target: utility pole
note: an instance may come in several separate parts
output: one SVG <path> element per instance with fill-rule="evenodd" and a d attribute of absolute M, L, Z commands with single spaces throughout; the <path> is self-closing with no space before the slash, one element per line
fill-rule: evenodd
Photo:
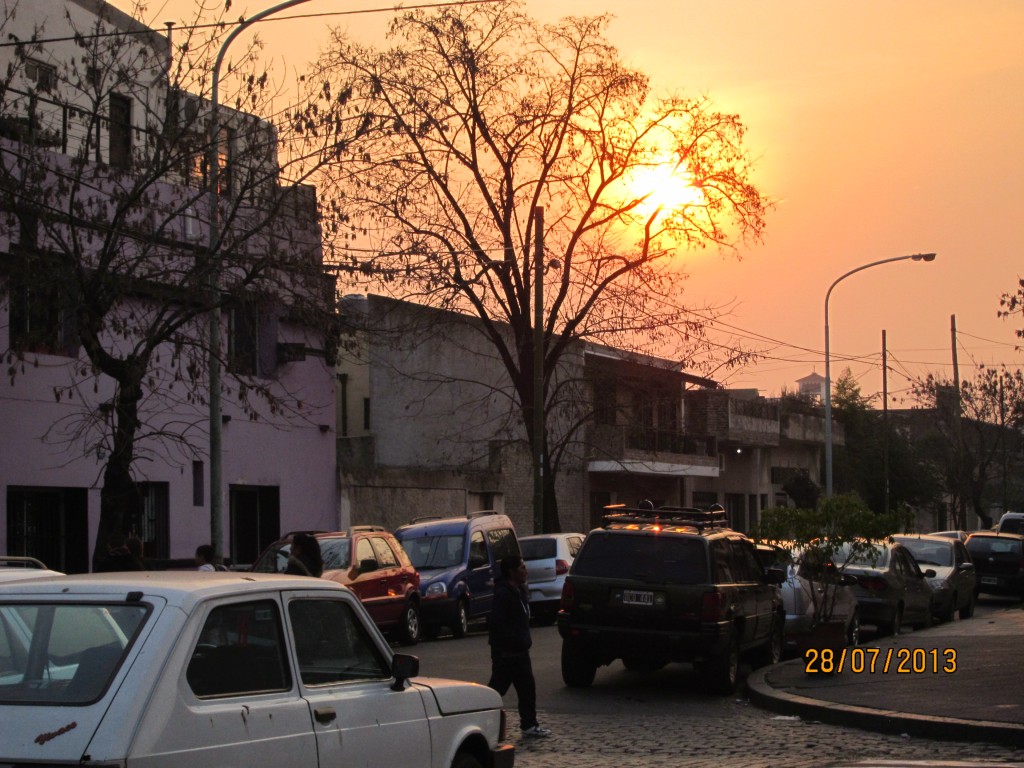
<path fill-rule="evenodd" d="M 956 318 L 955 313 L 951 317 L 951 339 L 953 372 L 955 392 L 955 410 L 953 414 L 956 445 L 956 468 L 958 505 L 956 527 L 962 529 L 966 529 L 966 502 L 965 493 L 966 485 L 964 477 L 964 446 L 962 422 L 962 403 L 958 361 Z"/>
<path fill-rule="evenodd" d="M 542 206 L 536 206 L 533 210 L 535 233 L 534 272 L 534 317 L 533 340 L 534 348 L 533 369 L 533 430 L 534 534 L 544 533 L 544 489 L 543 485 L 544 415 L 545 400 L 544 395 L 544 316 L 543 293 L 544 265 L 544 210 Z"/>
<path fill-rule="evenodd" d="M 887 349 L 886 330 L 882 329 L 882 336 L 883 415 L 883 463 L 884 485 L 884 513 L 888 514 L 890 506 L 890 478 L 889 455 L 890 446 L 889 435 L 888 410 L 887 363 Z"/>

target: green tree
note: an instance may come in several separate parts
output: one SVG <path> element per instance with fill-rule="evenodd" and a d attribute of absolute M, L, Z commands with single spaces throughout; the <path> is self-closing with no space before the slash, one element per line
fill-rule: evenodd
<path fill-rule="evenodd" d="M 753 183 L 751 161 L 743 146 L 745 128 L 738 116 L 714 110 L 708 98 L 654 98 L 644 73 L 628 66 L 604 37 L 609 17 L 574 17 L 543 27 L 524 14 L 519 3 L 505 2 L 404 13 L 391 26 L 395 48 L 379 51 L 348 44 L 340 36 L 310 81 L 314 88 L 308 108 L 294 119 L 295 128 L 318 141 L 353 123 L 359 138 L 335 141 L 329 178 L 322 180 L 325 228 L 337 262 L 397 297 L 475 315 L 509 377 L 522 435 L 533 441 L 535 279 L 545 280 L 542 316 L 543 354 L 544 530 L 559 529 L 554 477 L 572 432 L 555 428 L 549 417 L 559 362 L 577 339 L 591 339 L 623 348 L 695 351 L 706 322 L 691 313 L 683 300 L 684 272 L 680 249 L 712 246 L 730 250 L 745 239 L 759 240 L 769 203 Z M 688 183 L 688 191 L 671 200 L 661 196 L 671 179 L 655 180 L 650 174 L 667 170 Z M 557 423 L 578 425 L 582 420 L 570 414 Z"/>

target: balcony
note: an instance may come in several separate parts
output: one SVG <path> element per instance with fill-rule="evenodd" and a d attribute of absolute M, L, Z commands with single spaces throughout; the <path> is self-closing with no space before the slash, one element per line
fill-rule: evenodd
<path fill-rule="evenodd" d="M 590 459 L 589 472 L 629 472 L 637 474 L 656 474 L 718 476 L 717 441 L 713 438 L 696 436 L 675 431 L 632 426 L 596 424 L 587 429 L 587 442 Z"/>

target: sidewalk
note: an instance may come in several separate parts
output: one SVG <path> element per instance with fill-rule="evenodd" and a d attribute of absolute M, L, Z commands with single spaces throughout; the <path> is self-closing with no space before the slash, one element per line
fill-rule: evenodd
<path fill-rule="evenodd" d="M 1024 606 L 1015 606 L 978 618 L 954 622 L 894 637 L 883 638 L 847 652 L 843 671 L 838 674 L 807 674 L 804 658 L 753 671 L 746 682 L 750 701 L 769 710 L 829 723 L 876 731 L 951 740 L 984 741 L 1024 747 Z M 905 672 L 896 671 L 902 661 Z M 888 672 L 883 669 L 888 658 Z"/>

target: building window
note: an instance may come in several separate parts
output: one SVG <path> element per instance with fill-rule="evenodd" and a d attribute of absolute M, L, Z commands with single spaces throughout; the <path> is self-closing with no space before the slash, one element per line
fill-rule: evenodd
<path fill-rule="evenodd" d="M 233 373 L 244 375 L 256 375 L 259 371 L 259 313 L 255 306 L 245 303 L 231 309 L 229 315 L 229 331 L 228 368 Z"/>
<path fill-rule="evenodd" d="M 22 351 L 69 356 L 77 356 L 77 336 L 74 322 L 75 316 L 62 299 L 62 292 L 55 285 L 31 279 L 32 275 L 19 275 L 11 277 L 8 301 L 9 311 L 9 335 L 11 348 Z"/>
<path fill-rule="evenodd" d="M 610 425 L 616 425 L 616 384 L 611 378 L 597 379 L 594 383 L 594 419 L 597 424 Z"/>
<path fill-rule="evenodd" d="M 233 485 L 229 487 L 230 507 L 230 551 L 233 564 L 253 564 L 265 548 L 280 538 L 280 489 L 276 486 L 249 486 Z"/>
<path fill-rule="evenodd" d="M 136 533 L 143 543 L 143 553 L 146 558 L 169 558 L 169 522 L 168 518 L 169 502 L 169 483 L 143 482 L 137 485 L 142 504 L 138 530 Z"/>
<path fill-rule="evenodd" d="M 363 399 L 363 429 L 368 431 L 370 428 L 370 400 L 368 397 Z"/>
<path fill-rule="evenodd" d="M 220 195 L 227 198 L 232 197 L 235 192 L 235 181 L 234 177 L 236 130 L 225 127 L 218 143 L 218 160 L 219 166 L 218 187 Z"/>
<path fill-rule="evenodd" d="M 27 79 L 33 83 L 38 91 L 45 92 L 51 92 L 55 90 L 56 86 L 56 69 L 51 66 L 35 60 L 29 59 L 25 65 L 25 72 Z"/>
<path fill-rule="evenodd" d="M 114 167 L 121 168 L 128 168 L 131 163 L 132 142 L 131 129 L 131 117 L 132 99 L 116 94 L 111 94 L 109 98 L 109 164 Z"/>

